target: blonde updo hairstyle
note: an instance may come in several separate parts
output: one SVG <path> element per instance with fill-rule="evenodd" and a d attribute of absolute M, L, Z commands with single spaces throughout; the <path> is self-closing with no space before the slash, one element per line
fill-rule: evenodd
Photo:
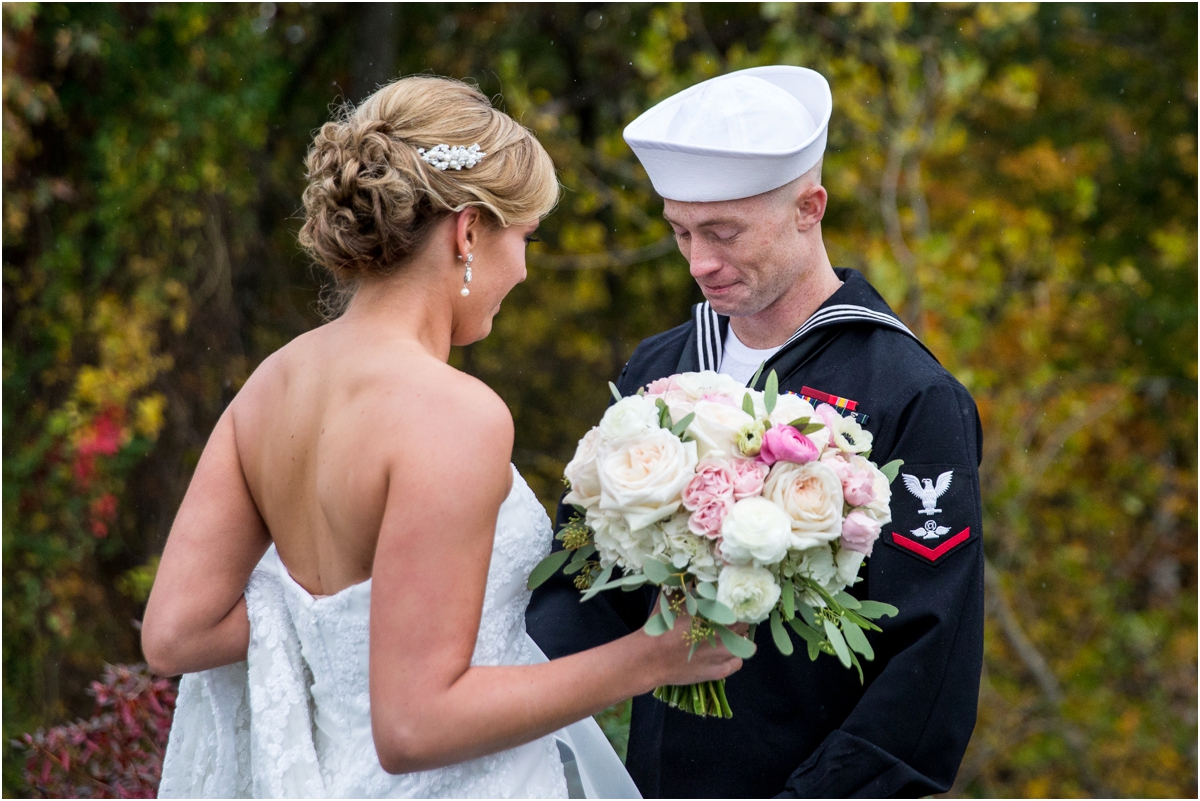
<path fill-rule="evenodd" d="M 422 247 L 436 222 L 471 206 L 480 209 L 488 223 L 504 227 L 532 222 L 546 215 L 557 203 L 559 188 L 551 159 L 532 133 L 493 105 L 480 91 L 458 80 L 416 76 L 400 79 L 378 90 L 357 107 L 345 106 L 336 119 L 320 127 L 307 156 L 308 185 L 303 194 L 305 221 L 298 237 L 302 246 L 331 273 L 340 288 L 351 288 L 367 275 L 385 276 L 395 271 Z M 429 149 L 439 144 L 478 146 L 487 155 L 472 168 L 441 170 L 421 159 L 417 148 Z"/>

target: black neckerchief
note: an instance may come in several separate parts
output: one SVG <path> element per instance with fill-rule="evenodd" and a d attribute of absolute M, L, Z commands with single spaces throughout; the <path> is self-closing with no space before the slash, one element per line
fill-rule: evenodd
<path fill-rule="evenodd" d="M 818 308 L 764 365 L 754 389 L 762 389 L 768 374 L 774 369 L 781 383 L 831 343 L 839 334 L 838 327 L 847 324 L 866 324 L 893 328 L 916 339 L 915 335 L 899 319 L 879 294 L 857 270 L 840 268 L 834 270 L 843 285 Z M 728 331 L 729 318 L 716 313 L 706 301 L 693 306 L 693 325 L 675 372 L 719 370 L 722 358 L 723 343 Z"/>

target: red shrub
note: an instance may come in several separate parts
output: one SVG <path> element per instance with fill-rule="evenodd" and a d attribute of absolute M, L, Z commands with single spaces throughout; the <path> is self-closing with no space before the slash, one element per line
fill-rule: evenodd
<path fill-rule="evenodd" d="M 155 798 L 161 774 L 162 760 L 171 724 L 177 692 L 175 681 L 150 674 L 144 664 L 132 665 L 106 665 L 102 681 L 93 682 L 90 691 L 97 701 L 93 717 L 23 735 L 18 743 L 29 750 L 23 777 L 32 792 L 44 797 Z"/>

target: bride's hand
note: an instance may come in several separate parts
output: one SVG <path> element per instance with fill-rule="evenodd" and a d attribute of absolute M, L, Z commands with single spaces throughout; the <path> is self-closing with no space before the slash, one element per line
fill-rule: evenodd
<path fill-rule="evenodd" d="M 741 669 L 743 660 L 729 652 L 714 631 L 709 642 L 702 641 L 690 658 L 692 642 L 689 638 L 693 621 L 686 613 L 677 617 L 671 630 L 655 637 L 642 631 L 644 635 L 655 640 L 657 666 L 661 671 L 659 685 L 687 685 L 725 678 Z M 747 624 L 737 624 L 729 628 L 744 636 L 748 628 Z"/>

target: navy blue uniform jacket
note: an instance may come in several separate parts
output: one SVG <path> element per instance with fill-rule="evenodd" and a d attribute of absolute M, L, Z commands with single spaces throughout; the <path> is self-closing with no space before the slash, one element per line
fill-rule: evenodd
<path fill-rule="evenodd" d="M 649 695 L 634 698 L 627 767 L 645 797 L 916 797 L 950 789 L 975 724 L 983 642 L 983 560 L 978 472 L 983 436 L 973 398 L 905 328 L 861 274 L 852 270 L 836 270 L 844 284 L 767 364 L 757 387 L 774 368 L 782 390 L 800 393 L 804 387 L 854 401 L 874 439 L 870 458 L 879 466 L 898 458 L 905 462 L 891 488 L 892 522 L 884 527 L 852 594 L 893 604 L 900 615 L 879 621 L 884 631 L 868 635 L 877 658 L 865 663 L 865 683 L 831 655 L 810 662 L 803 647 L 783 658 L 760 628 L 758 653 L 727 681 L 727 695 L 735 716 L 729 720 L 701 718 L 673 710 Z M 651 598 L 649 591 L 611 591 L 582 604 L 570 580 L 560 574 L 537 590 L 526 614 L 529 633 L 552 659 L 621 637 L 646 622 Z M 618 387 L 624 396 L 658 378 L 687 370 L 716 369 L 728 321 L 698 303 L 691 322 L 641 342 L 620 376 Z M 559 526 L 568 519 L 571 509 L 559 507 Z"/>

